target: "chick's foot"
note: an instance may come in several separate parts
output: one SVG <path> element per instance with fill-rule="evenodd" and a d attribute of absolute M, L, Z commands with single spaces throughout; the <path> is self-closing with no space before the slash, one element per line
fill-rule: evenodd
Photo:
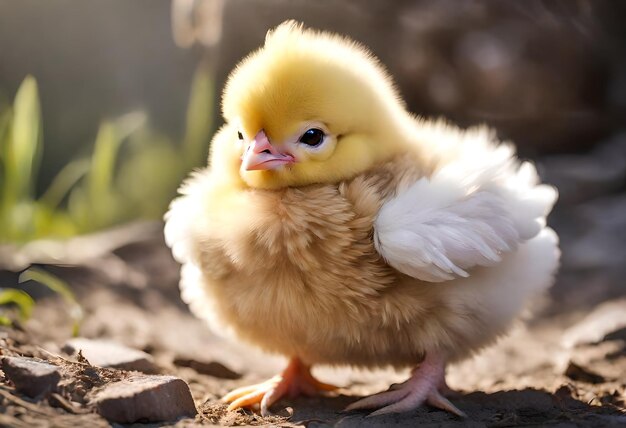
<path fill-rule="evenodd" d="M 333 391 L 339 388 L 335 386 L 321 382 L 314 378 L 310 372 L 310 366 L 305 365 L 297 358 L 291 358 L 285 370 L 280 374 L 262 383 L 239 388 L 229 393 L 223 397 L 223 401 L 230 403 L 227 410 L 232 410 L 244 407 L 251 407 L 260 404 L 261 412 L 262 416 L 270 415 L 269 407 L 284 396 L 295 397 L 299 395 L 303 395 L 312 396 L 321 391 Z"/>
<path fill-rule="evenodd" d="M 402 384 L 393 385 L 389 390 L 359 400 L 346 407 L 346 411 L 365 409 L 381 408 L 368 416 L 376 416 L 391 413 L 399 413 L 415 409 L 425 403 L 434 407 L 442 409 L 461 417 L 468 417 L 444 396 L 452 392 L 445 382 L 445 359 L 435 354 L 427 354 L 424 360 L 413 372 L 411 377 Z"/>

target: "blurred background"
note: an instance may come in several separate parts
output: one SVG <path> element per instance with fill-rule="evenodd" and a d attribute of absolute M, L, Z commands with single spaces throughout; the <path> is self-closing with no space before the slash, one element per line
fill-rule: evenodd
<path fill-rule="evenodd" d="M 426 117 L 444 117 L 462 127 L 485 123 L 494 128 L 501 139 L 515 141 L 521 157 L 534 160 L 544 180 L 558 187 L 561 196 L 548 222 L 560 235 L 563 257 L 557 282 L 528 332 L 519 331 L 479 358 L 459 365 L 451 375 L 460 387 L 494 392 L 506 389 L 539 388 L 558 395 L 553 415 L 561 415 L 560 392 L 586 403 L 626 403 L 626 223 L 626 2 L 607 0 L 342 0 L 0 0 L 0 287 L 0 323 L 16 328 L 0 332 L 0 351 L 9 336 L 22 355 L 29 343 L 55 352 L 70 335 L 112 339 L 151 354 L 165 373 L 176 373 L 188 380 L 197 403 L 210 403 L 226 391 L 228 384 L 212 371 L 207 375 L 188 371 L 189 361 L 222 362 L 243 375 L 260 377 L 273 374 L 283 363 L 225 344 L 190 314 L 177 293 L 178 269 L 163 241 L 161 218 L 181 181 L 192 169 L 204 165 L 213 132 L 221 125 L 220 93 L 229 72 L 243 56 L 262 45 L 266 31 L 287 19 L 301 20 L 308 26 L 345 34 L 370 47 L 392 73 L 411 111 Z M 386 388 L 396 377 L 372 377 L 371 388 Z M 612 348 L 596 351 L 597 340 L 606 340 Z M 481 406 L 496 402 L 489 395 L 477 399 Z M 505 397 L 513 406 L 520 401 L 514 394 Z M 598 381 L 594 370 L 600 370 L 604 380 Z M 610 379 L 623 379 L 619 389 Z"/>

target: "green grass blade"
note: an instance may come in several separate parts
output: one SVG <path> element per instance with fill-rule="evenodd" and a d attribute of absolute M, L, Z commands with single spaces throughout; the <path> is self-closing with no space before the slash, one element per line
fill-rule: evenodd
<path fill-rule="evenodd" d="M 141 112 L 134 112 L 123 116 L 115 121 L 104 121 L 100 127 L 94 146 L 94 150 L 91 158 L 89 171 L 82 186 L 74 188 L 69 198 L 69 210 L 71 218 L 75 221 L 80 232 L 87 232 L 110 226 L 128 219 L 126 202 L 121 197 L 120 192 L 115 188 L 116 165 L 118 154 L 121 146 L 128 137 L 142 127 L 146 121 L 146 115 Z"/>
<path fill-rule="evenodd" d="M 48 208 L 54 210 L 59 206 L 64 197 L 68 194 L 71 189 L 82 177 L 86 175 L 90 167 L 90 163 L 88 159 L 79 159 L 71 162 L 64 167 L 56 176 L 46 191 L 40 199 L 40 202 L 44 203 Z"/>
<path fill-rule="evenodd" d="M 213 126 L 214 86 L 212 76 L 207 67 L 200 65 L 194 75 L 192 83 L 186 116 L 186 126 L 185 135 L 183 143 L 183 154 L 185 161 L 186 168 L 190 169 L 200 164 L 206 156 Z"/>
<path fill-rule="evenodd" d="M 22 83 L 17 92 L 14 102 L 14 111 L 12 119 L 10 137 L 6 142 L 4 157 L 6 190 L 4 194 L 4 206 L 12 206 L 17 202 L 31 200 L 33 194 L 37 171 L 41 155 L 41 140 L 42 134 L 41 115 L 37 84 L 33 76 L 27 76 Z"/>
<path fill-rule="evenodd" d="M 176 190 L 185 173 L 184 163 L 176 146 L 166 136 L 151 132 L 143 131 L 135 134 L 130 138 L 116 178 L 117 187 L 130 210 L 131 217 L 137 218 L 160 219 L 172 198 L 176 195 Z"/>
<path fill-rule="evenodd" d="M 35 303 L 31 296 L 22 290 L 10 288 L 0 290 L 0 305 L 13 304 L 17 305 L 21 320 L 23 321 L 27 320 L 31 317 L 33 308 Z"/>
<path fill-rule="evenodd" d="M 0 113 L 0 163 L 4 160 L 9 133 L 9 126 L 11 122 L 12 118 L 12 108 L 4 108 Z"/>
<path fill-rule="evenodd" d="M 109 191 L 113 175 L 116 155 L 122 140 L 119 136 L 115 127 L 111 122 L 104 122 L 100 127 L 97 136 L 91 161 L 91 168 L 88 177 L 89 188 L 88 192 L 94 199 L 101 195 L 105 192 Z"/>
<path fill-rule="evenodd" d="M 88 176 L 90 201 L 96 203 L 101 195 L 107 194 L 111 191 L 115 169 L 115 165 L 117 154 L 122 143 L 127 137 L 141 127 L 145 123 L 146 119 L 145 114 L 137 112 L 125 115 L 113 122 L 109 121 L 103 123 L 100 128 L 97 136 L 91 163 L 91 169 Z"/>
<path fill-rule="evenodd" d="M 30 280 L 35 281 L 47 287 L 61 296 L 69 308 L 70 316 L 73 321 L 73 335 L 76 336 L 78 335 L 83 318 L 83 312 L 82 308 L 76 299 L 71 289 L 67 283 L 59 278 L 43 270 L 36 268 L 29 268 L 20 275 L 19 280 L 20 283 Z"/>
<path fill-rule="evenodd" d="M 10 125 L 12 118 L 12 112 L 11 108 L 5 108 L 0 114 L 0 224 L 4 224 L 3 219 L 5 217 L 3 211 L 9 209 L 3 203 L 5 194 L 8 190 L 6 165 L 5 167 L 6 159 L 6 153 L 10 134 L 9 131 Z"/>

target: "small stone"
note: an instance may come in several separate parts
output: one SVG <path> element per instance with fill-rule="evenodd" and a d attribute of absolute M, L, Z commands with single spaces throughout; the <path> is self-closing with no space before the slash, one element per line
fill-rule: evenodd
<path fill-rule="evenodd" d="M 605 378 L 602 376 L 594 372 L 571 361 L 570 361 L 564 373 L 568 377 L 573 380 L 589 383 L 597 384 L 605 382 Z"/>
<path fill-rule="evenodd" d="M 75 414 L 82 414 L 89 413 L 90 410 L 81 406 L 80 403 L 73 402 L 68 399 L 57 393 L 51 393 L 48 397 L 48 403 L 53 407 L 60 408 L 70 413 Z"/>
<path fill-rule="evenodd" d="M 622 327 L 624 328 L 615 329 L 604 337 L 604 340 L 609 341 L 621 341 L 625 343 L 626 345 L 626 326 Z"/>
<path fill-rule="evenodd" d="M 619 134 L 589 153 L 576 155 L 561 154 L 548 157 L 543 159 L 542 163 L 545 173 L 543 178 L 548 182 L 555 185 L 559 190 L 559 204 L 569 205 L 596 198 L 600 195 L 605 195 L 620 189 L 626 176 L 626 134 Z"/>
<path fill-rule="evenodd" d="M 199 361 L 194 359 L 182 358 L 177 358 L 173 361 L 175 365 L 181 367 L 187 367 L 193 369 L 198 373 L 224 379 L 228 379 L 235 380 L 241 378 L 241 375 L 218 362 L 213 361 L 209 362 L 205 361 Z"/>
<path fill-rule="evenodd" d="M 110 384 L 98 393 L 93 400 L 96 404 L 98 413 L 109 421 L 121 423 L 148 422 L 159 422 L 175 420 L 181 417 L 194 417 L 197 413 L 188 385 L 182 379 L 171 376 L 145 375 L 134 375 L 126 379 Z"/>
<path fill-rule="evenodd" d="M 612 336 L 619 336 L 619 332 L 626 327 L 626 299 L 620 299 L 602 304 L 597 307 L 583 319 L 564 332 L 562 339 L 562 344 L 568 348 L 573 348 L 577 346 L 596 344 L 605 340 L 615 340 Z"/>
<path fill-rule="evenodd" d="M 157 373 L 157 368 L 152 357 L 148 354 L 139 350 L 133 349 L 112 341 L 104 340 L 95 340 L 84 338 L 76 338 L 68 341 L 63 347 L 63 351 L 69 354 L 77 354 L 80 350 L 83 356 L 94 366 L 113 368 L 132 371 L 138 371 L 146 373 Z"/>
<path fill-rule="evenodd" d="M 34 398 L 55 390 L 61 377 L 57 366 L 31 358 L 21 357 L 3 357 L 1 366 L 6 376 L 14 385 L 17 391 L 30 397 Z"/>

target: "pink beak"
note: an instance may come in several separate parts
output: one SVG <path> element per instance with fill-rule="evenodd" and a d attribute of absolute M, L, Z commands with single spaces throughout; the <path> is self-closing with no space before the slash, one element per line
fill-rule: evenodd
<path fill-rule="evenodd" d="M 288 154 L 282 154 L 275 148 L 271 144 L 268 138 L 263 130 L 260 130 L 242 156 L 242 170 L 269 170 L 274 169 L 282 165 L 293 163 L 295 161 L 294 157 Z"/>

